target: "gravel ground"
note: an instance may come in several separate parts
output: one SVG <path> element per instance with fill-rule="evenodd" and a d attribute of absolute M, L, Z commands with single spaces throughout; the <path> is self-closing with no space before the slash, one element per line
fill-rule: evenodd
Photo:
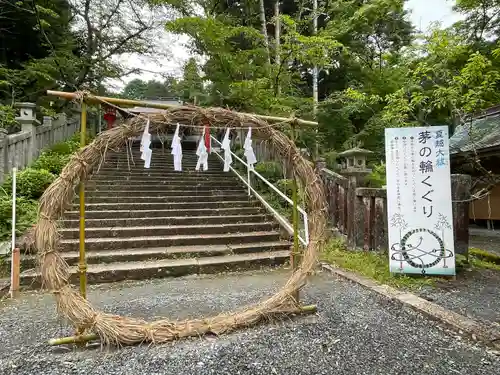
<path fill-rule="evenodd" d="M 302 294 L 303 301 L 318 304 L 319 314 L 274 324 L 268 324 L 215 338 L 193 339 L 160 346 L 127 347 L 120 350 L 110 349 L 75 349 L 66 347 L 50 348 L 45 343 L 48 339 L 70 333 L 56 318 L 51 296 L 38 294 L 26 295 L 20 300 L 5 302 L 0 307 L 0 374 L 32 375 L 55 374 L 151 375 L 160 374 L 229 374 L 308 374 L 390 375 L 405 374 L 500 374 L 500 358 L 487 350 L 449 332 L 415 312 L 390 302 L 357 285 L 333 278 L 330 274 L 317 274 Z M 89 293 L 90 298 L 101 307 L 111 312 L 147 317 L 167 314 L 172 317 L 182 318 L 223 311 L 257 300 L 275 291 L 287 277 L 288 272 L 282 270 L 274 272 L 150 281 L 92 287 Z"/>
<path fill-rule="evenodd" d="M 436 287 L 430 288 L 425 290 L 420 293 L 422 297 L 463 315 L 479 320 L 487 324 L 500 325 L 500 271 L 483 269 L 476 269 L 471 271 L 464 271 L 457 275 L 457 280 L 442 283 L 438 283 Z"/>

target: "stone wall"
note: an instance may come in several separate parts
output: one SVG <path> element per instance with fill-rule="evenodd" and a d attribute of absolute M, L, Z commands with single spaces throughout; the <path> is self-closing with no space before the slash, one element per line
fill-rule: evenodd
<path fill-rule="evenodd" d="M 79 114 L 69 117 L 65 114 L 58 114 L 54 118 L 45 116 L 42 123 L 36 119 L 35 112 L 35 105 L 31 103 L 19 103 L 15 105 L 20 109 L 20 116 L 15 119 L 21 124 L 21 131 L 13 134 L 8 134 L 4 129 L 0 129 L 0 182 L 3 182 L 6 176 L 11 173 L 13 167 L 22 169 L 30 165 L 40 154 L 42 150 L 54 144 L 68 139 L 79 131 L 80 125 Z"/>

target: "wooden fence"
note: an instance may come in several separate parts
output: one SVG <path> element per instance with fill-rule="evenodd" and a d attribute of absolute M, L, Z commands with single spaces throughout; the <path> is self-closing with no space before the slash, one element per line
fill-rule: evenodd
<path fill-rule="evenodd" d="M 388 238 L 387 201 L 387 193 L 386 189 L 358 187 L 359 176 L 343 176 L 327 169 L 321 165 L 317 165 L 317 169 L 324 183 L 328 204 L 328 215 L 330 224 L 338 234 L 344 237 L 349 247 L 369 251 L 387 250 Z M 466 254 L 468 250 L 469 234 L 468 230 L 469 224 L 469 218 L 470 176 L 462 175 L 452 175 L 453 222 L 455 241 L 455 251 L 460 254 Z"/>
<path fill-rule="evenodd" d="M 20 108 L 21 116 L 15 119 L 21 124 L 21 131 L 8 135 L 5 129 L 0 129 L 0 183 L 4 180 L 6 176 L 11 173 L 13 167 L 22 169 L 30 165 L 40 154 L 42 150 L 56 143 L 66 140 L 75 134 L 79 130 L 80 126 L 79 114 L 69 117 L 65 114 L 59 114 L 54 117 L 44 117 L 42 125 L 37 119 L 34 114 L 35 105 L 31 103 L 20 103 L 16 106 Z"/>

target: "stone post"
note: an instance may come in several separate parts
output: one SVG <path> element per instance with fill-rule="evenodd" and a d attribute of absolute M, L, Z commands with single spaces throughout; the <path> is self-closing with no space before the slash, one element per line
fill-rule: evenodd
<path fill-rule="evenodd" d="M 471 189 L 472 181 L 471 176 L 462 174 L 453 174 L 451 177 L 451 181 L 453 217 L 454 241 L 455 253 L 468 256 L 469 242 L 469 206 L 471 195 Z"/>
<path fill-rule="evenodd" d="M 51 116 L 44 116 L 43 119 L 43 125 L 49 127 L 48 136 L 48 144 L 44 145 L 43 144 L 43 148 L 52 146 L 55 142 L 55 137 L 53 129 L 53 125 L 52 118 Z"/>
<path fill-rule="evenodd" d="M 0 128 L 0 182 L 3 182 L 4 178 L 4 176 L 8 174 L 10 172 L 8 169 L 8 141 L 7 130 L 3 128 Z"/>
<path fill-rule="evenodd" d="M 315 164 L 315 168 L 317 172 L 317 173 L 321 174 L 321 172 L 325 167 L 326 169 L 326 163 L 325 159 L 320 157 L 321 158 L 316 159 Z"/>
<path fill-rule="evenodd" d="M 34 103 L 23 102 L 19 103 L 15 103 L 15 107 L 20 108 L 20 116 L 15 119 L 21 124 L 21 128 L 23 132 L 30 132 L 27 162 L 28 166 L 36 156 L 36 126 L 40 124 L 40 123 L 36 118 L 35 110 L 36 106 Z"/>

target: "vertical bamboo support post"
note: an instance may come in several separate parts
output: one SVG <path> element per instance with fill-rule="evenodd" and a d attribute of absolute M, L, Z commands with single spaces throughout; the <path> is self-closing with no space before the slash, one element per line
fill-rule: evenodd
<path fill-rule="evenodd" d="M 12 170 L 12 219 L 11 242 L 11 273 L 10 298 L 16 298 L 19 292 L 20 280 L 20 250 L 16 246 L 16 208 L 17 186 L 17 169 L 15 166 Z"/>
<path fill-rule="evenodd" d="M 296 179 L 295 172 L 292 172 L 292 196 L 293 206 L 292 210 L 293 232 L 293 249 L 291 259 L 292 267 L 294 272 L 298 268 L 300 260 L 299 242 L 298 233 L 298 201 L 297 184 Z M 296 124 L 295 121 L 291 123 L 291 131 L 292 141 L 295 146 L 295 128 Z M 298 304 L 299 302 L 299 292 L 298 290 L 294 293 L 293 297 Z"/>
<path fill-rule="evenodd" d="M 79 268 L 80 293 L 84 299 L 86 297 L 87 275 L 87 267 L 85 249 L 85 183 L 80 180 L 79 189 L 79 206 L 80 210 L 79 233 L 79 261 L 78 270 Z M 83 101 L 81 103 L 81 134 L 80 141 L 81 147 L 84 147 L 86 143 L 87 104 Z"/>

